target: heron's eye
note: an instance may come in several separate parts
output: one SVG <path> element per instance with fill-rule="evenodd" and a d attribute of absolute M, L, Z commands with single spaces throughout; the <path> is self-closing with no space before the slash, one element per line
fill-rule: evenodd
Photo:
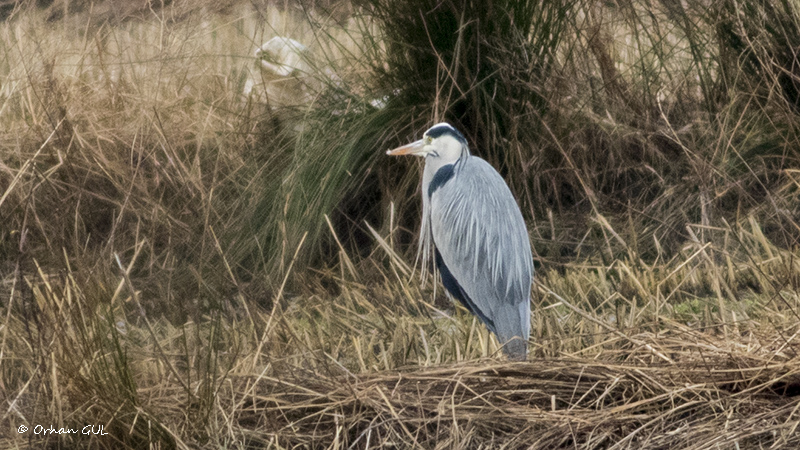
<path fill-rule="evenodd" d="M 430 145 L 431 144 L 433 139 L 429 136 L 427 136 L 426 135 L 425 140 L 426 145 Z"/>

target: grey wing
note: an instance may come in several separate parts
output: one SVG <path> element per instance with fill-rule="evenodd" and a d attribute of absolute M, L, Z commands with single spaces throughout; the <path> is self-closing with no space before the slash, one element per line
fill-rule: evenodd
<path fill-rule="evenodd" d="M 435 246 L 450 273 L 476 309 L 475 314 L 485 320 L 502 344 L 515 336 L 528 340 L 530 329 L 530 290 L 533 272 L 530 244 L 525 224 L 516 201 L 502 178 L 488 163 L 477 157 L 470 157 L 452 179 L 431 195 L 431 229 Z"/>

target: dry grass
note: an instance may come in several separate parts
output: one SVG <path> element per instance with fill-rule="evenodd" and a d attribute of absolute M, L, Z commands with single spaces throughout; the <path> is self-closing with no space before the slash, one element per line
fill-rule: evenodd
<path fill-rule="evenodd" d="M 308 5 L 179 3 L 115 13 L 64 2 L 43 11 L 24 1 L 12 20 L 0 24 L 0 358 L 0 448 L 338 448 L 793 449 L 800 446 L 800 292 L 797 119 L 784 53 L 774 51 L 796 34 L 788 20 L 773 28 L 759 22 L 787 5 L 738 1 L 703 10 L 646 1 L 614 6 L 580 2 L 560 8 L 556 1 L 533 20 L 467 29 L 451 44 L 465 53 L 436 53 L 429 40 L 450 40 L 450 29 L 472 26 L 440 15 L 441 37 L 411 26 L 427 19 L 407 4 L 376 0 L 341 11 L 324 11 L 324 2 Z M 414 168 L 379 158 L 390 144 L 408 139 L 434 116 L 459 121 L 478 151 L 504 171 L 528 218 L 537 267 L 530 362 L 505 363 L 494 339 L 475 318 L 446 299 L 440 286 L 420 285 L 413 258 L 418 178 Z M 275 110 L 239 95 L 253 67 L 252 49 L 276 33 L 300 39 L 321 55 L 317 94 L 311 106 Z M 108 436 L 17 434 L 19 425 L 80 429 L 103 424 Z M 538 2 L 520 2 L 518 14 L 540 14 Z M 547 64 L 524 65 L 517 54 L 542 56 Z M 748 23 L 736 7 L 763 9 Z M 379 110 L 368 102 L 385 94 L 389 105 Z M 720 30 L 707 27 L 717 17 L 727 20 Z M 513 93 L 495 102 L 495 87 Z M 523 34 L 534 23 L 540 34 Z"/>
<path fill-rule="evenodd" d="M 523 364 L 481 360 L 432 368 L 408 368 L 390 372 L 364 375 L 317 373 L 301 370 L 280 371 L 276 377 L 233 377 L 234 394 L 245 403 L 237 422 L 256 426 L 261 432 L 253 436 L 258 444 L 291 447 L 298 445 L 344 447 L 392 446 L 434 448 L 512 447 L 517 448 L 716 448 L 757 448 L 759 444 L 772 443 L 773 448 L 790 448 L 799 444 L 796 392 L 800 368 L 792 358 L 764 351 L 762 355 L 704 337 L 676 334 L 655 339 L 651 336 L 640 336 L 671 356 L 674 362 L 668 365 L 643 348 L 619 353 L 620 361 L 565 358 L 541 359 Z M 759 345 L 758 339 L 750 335 L 751 344 Z"/>
<path fill-rule="evenodd" d="M 79 285 L 71 274 L 27 276 L 23 288 L 34 304 L 16 306 L 3 322 L 3 386 L 10 386 L 4 427 L 43 423 L 69 427 L 104 423 L 111 436 L 7 436 L 2 444 L 12 448 L 31 444 L 97 448 L 152 445 L 174 448 L 291 448 L 298 447 L 362 448 L 391 446 L 433 448 L 514 447 L 539 448 L 795 448 L 798 443 L 800 372 L 796 310 L 800 310 L 800 295 L 791 286 L 793 255 L 767 243 L 761 234 L 741 230 L 739 240 L 754 260 L 732 261 L 727 267 L 709 263 L 702 255 L 732 252 L 709 244 L 687 248 L 686 256 L 657 267 L 630 269 L 620 260 L 613 267 L 625 275 L 614 286 L 608 269 L 578 263 L 540 276 L 531 362 L 504 363 L 494 340 L 464 310 L 443 316 L 436 306 L 419 301 L 431 297 L 402 272 L 408 269 L 399 254 L 387 254 L 393 279 L 364 286 L 356 273 L 342 272 L 340 295 L 294 297 L 268 312 L 256 307 L 246 316 L 214 312 L 195 322 L 175 324 L 140 313 L 140 291 L 124 270 L 110 303 L 89 284 Z M 670 298 L 710 289 L 722 266 L 754 291 L 746 295 L 743 286 L 734 286 L 743 298 L 737 302 L 711 295 L 673 305 Z M 593 290 L 610 292 L 603 302 Z"/>

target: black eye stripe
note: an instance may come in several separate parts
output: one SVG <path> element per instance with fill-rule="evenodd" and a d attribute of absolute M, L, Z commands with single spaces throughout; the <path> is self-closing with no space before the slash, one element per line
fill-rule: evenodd
<path fill-rule="evenodd" d="M 461 142 L 466 145 L 467 142 L 464 136 L 457 130 L 451 126 L 447 124 L 440 124 L 435 126 L 430 129 L 425 133 L 426 137 L 431 138 L 437 138 L 444 135 L 449 135 L 453 137 Z"/>

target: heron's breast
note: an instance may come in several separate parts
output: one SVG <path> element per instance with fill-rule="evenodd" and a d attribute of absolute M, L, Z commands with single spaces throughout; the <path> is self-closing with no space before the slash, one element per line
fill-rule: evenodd
<path fill-rule="evenodd" d="M 429 185 L 427 194 L 429 198 L 440 188 L 453 178 L 454 174 L 454 164 L 447 164 L 438 169 L 435 173 Z"/>

